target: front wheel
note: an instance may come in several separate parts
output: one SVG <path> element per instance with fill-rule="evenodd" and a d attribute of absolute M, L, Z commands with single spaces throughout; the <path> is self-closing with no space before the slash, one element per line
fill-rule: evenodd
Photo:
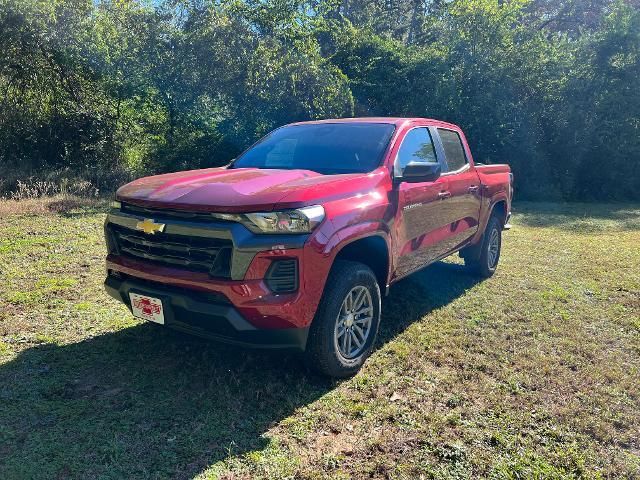
<path fill-rule="evenodd" d="M 380 320 L 381 302 L 380 290 L 375 275 L 368 266 L 359 263 L 338 260 L 333 267 L 326 284 L 325 291 L 310 330 L 306 352 L 306 361 L 309 366 L 320 373 L 333 377 L 342 378 L 351 376 L 357 372 L 371 352 L 377 335 Z"/>
<path fill-rule="evenodd" d="M 478 245 L 466 252 L 463 257 L 468 268 L 480 276 L 486 278 L 491 277 L 496 271 L 500 256 L 501 250 L 501 243 L 502 225 L 500 221 L 496 216 L 492 216 L 489 220 L 481 241 Z"/>

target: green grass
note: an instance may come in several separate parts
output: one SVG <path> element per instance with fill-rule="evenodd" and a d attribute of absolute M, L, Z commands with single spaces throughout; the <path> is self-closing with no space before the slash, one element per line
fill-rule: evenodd
<path fill-rule="evenodd" d="M 500 269 L 493 278 L 481 282 L 467 274 L 456 259 L 435 265 L 394 286 L 383 306 L 383 324 L 378 347 L 361 372 L 352 379 L 338 383 L 307 374 L 296 355 L 244 350 L 196 339 L 132 319 L 128 311 L 103 293 L 103 213 L 100 206 L 49 212 L 45 208 L 4 213 L 0 218 L 0 478 L 398 478 L 640 478 L 640 206 L 600 205 L 518 204 L 512 230 L 506 233 Z"/>

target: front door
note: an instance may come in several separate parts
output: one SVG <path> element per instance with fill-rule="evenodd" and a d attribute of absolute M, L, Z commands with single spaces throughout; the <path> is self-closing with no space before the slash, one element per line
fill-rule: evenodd
<path fill-rule="evenodd" d="M 448 179 L 443 176 L 432 182 L 410 183 L 401 181 L 403 169 L 411 161 L 430 162 L 439 163 L 431 134 L 427 127 L 417 127 L 409 131 L 405 136 L 398 152 L 394 167 L 396 177 L 400 179 L 397 187 L 398 201 L 398 209 L 396 229 L 397 240 L 394 245 L 396 262 L 394 277 L 401 277 L 433 261 L 445 253 L 448 247 L 447 239 L 451 221 L 450 216 L 447 212 L 447 204 L 444 200 L 449 196 Z"/>

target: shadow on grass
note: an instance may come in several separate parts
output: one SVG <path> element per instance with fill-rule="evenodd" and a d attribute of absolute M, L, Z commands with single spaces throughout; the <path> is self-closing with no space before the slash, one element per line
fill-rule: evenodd
<path fill-rule="evenodd" d="M 70 345 L 40 347 L 27 350 L 0 368 L 0 478 L 156 478 L 161 477 L 190 478 L 212 464 L 229 456 L 268 448 L 267 440 L 263 435 L 269 428 L 332 389 L 338 383 L 306 373 L 299 355 L 241 349 L 193 338 L 150 324 L 144 324 Z M 478 282 L 456 265 L 439 263 L 397 284 L 384 304 L 380 343 L 391 341 L 398 333 L 433 309 L 451 302 Z"/>
<path fill-rule="evenodd" d="M 513 209 L 517 217 L 517 223 L 535 227 L 553 227 L 567 230 L 577 233 L 592 233 L 609 230 L 640 230 L 640 205 L 636 204 L 568 203 L 526 202 L 519 202 L 514 205 Z"/>
<path fill-rule="evenodd" d="M 392 340 L 405 329 L 431 311 L 446 305 L 462 295 L 482 280 L 478 277 L 470 275 L 463 265 L 443 262 L 438 262 L 408 277 L 392 286 L 389 294 L 383 301 L 381 326 L 379 336 L 379 343 L 385 343 Z"/>

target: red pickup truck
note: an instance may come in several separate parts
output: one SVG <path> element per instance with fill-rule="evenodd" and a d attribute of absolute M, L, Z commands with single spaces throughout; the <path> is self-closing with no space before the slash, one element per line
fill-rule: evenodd
<path fill-rule="evenodd" d="M 303 351 L 310 366 L 325 374 L 341 378 L 355 373 L 372 351 L 381 317 L 381 297 L 394 282 L 457 251 L 474 273 L 488 278 L 495 271 L 500 255 L 502 230 L 508 225 L 512 193 L 512 176 L 507 165 L 475 165 L 462 130 L 453 124 L 423 118 L 358 118 L 297 123 L 274 130 L 225 167 L 166 174 L 139 179 L 120 188 L 105 221 L 107 250 L 105 286 L 109 294 L 126 304 L 138 317 L 197 334 L 238 344 L 294 348 Z"/>

